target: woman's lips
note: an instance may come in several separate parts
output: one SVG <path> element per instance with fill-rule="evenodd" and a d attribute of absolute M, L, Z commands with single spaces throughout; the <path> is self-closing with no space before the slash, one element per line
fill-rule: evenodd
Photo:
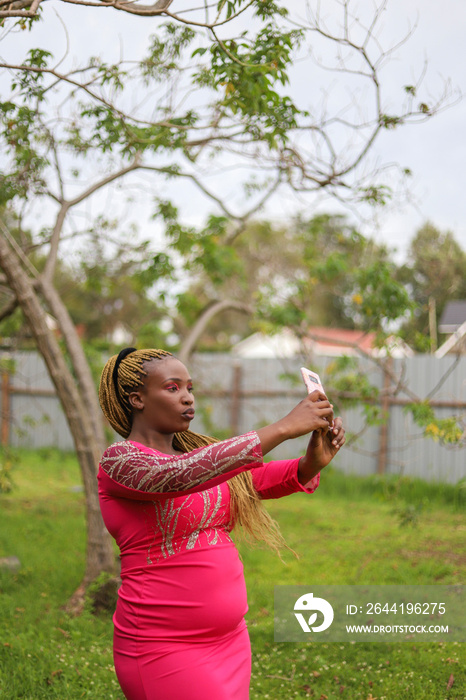
<path fill-rule="evenodd" d="M 187 411 L 183 412 L 183 416 L 190 420 L 194 418 L 195 413 L 194 409 L 188 409 Z"/>

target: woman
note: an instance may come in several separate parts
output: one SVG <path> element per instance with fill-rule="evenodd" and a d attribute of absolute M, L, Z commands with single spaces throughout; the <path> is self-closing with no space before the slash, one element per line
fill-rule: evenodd
<path fill-rule="evenodd" d="M 275 523 L 261 505 L 261 499 L 274 498 L 300 491 L 312 494 L 319 482 L 319 471 L 330 462 L 345 440 L 340 418 L 333 420 L 333 410 L 325 395 L 315 391 L 277 423 L 222 442 L 188 431 L 194 415 L 193 384 L 185 365 L 165 351 L 128 348 L 109 360 L 102 373 L 99 393 L 101 408 L 112 426 L 126 440 L 110 446 L 103 455 L 98 474 L 100 504 L 105 524 L 120 548 L 122 584 L 114 618 L 114 660 L 118 679 L 127 700 L 245 700 L 249 697 L 250 647 L 244 616 L 248 609 L 242 564 L 230 535 L 233 524 L 240 524 L 245 531 L 276 549 L 285 544 Z M 304 458 L 278 461 L 263 464 L 262 456 L 284 441 L 313 432 Z"/>

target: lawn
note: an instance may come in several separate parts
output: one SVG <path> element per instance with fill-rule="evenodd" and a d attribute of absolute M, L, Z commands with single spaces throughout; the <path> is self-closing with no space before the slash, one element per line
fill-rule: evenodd
<path fill-rule="evenodd" d="M 466 700 L 465 644 L 454 643 L 273 643 L 273 588 L 283 584 L 441 584 L 464 583 L 466 568 L 465 488 L 429 485 L 414 481 L 349 478 L 330 470 L 322 475 L 322 485 L 313 496 L 297 495 L 267 505 L 279 522 L 290 546 L 299 554 L 299 561 L 286 551 L 283 563 L 273 553 L 239 544 L 245 567 L 250 607 L 248 617 L 253 653 L 252 699 L 288 700 L 294 698 L 361 700 Z M 79 473 L 74 456 L 51 450 L 20 452 L 13 473 L 15 484 L 13 492 L 1 495 L 0 556 L 17 555 L 23 564 L 18 573 L 0 572 L 0 698 L 12 698 L 73 700 L 83 698 L 123 700 L 112 665 L 110 617 L 95 617 L 88 611 L 78 618 L 68 617 L 61 608 L 81 580 L 84 565 L 85 521 Z"/>

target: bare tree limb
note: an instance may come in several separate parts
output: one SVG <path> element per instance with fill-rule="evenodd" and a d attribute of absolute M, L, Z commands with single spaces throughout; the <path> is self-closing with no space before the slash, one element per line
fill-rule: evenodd
<path fill-rule="evenodd" d="M 197 343 L 204 332 L 208 325 L 215 316 L 226 310 L 235 310 L 243 313 L 250 314 L 254 313 L 252 307 L 243 303 L 228 299 L 226 300 L 216 301 L 204 310 L 183 342 L 178 356 L 183 363 L 187 362 Z"/>
<path fill-rule="evenodd" d="M 8 10 L 4 10 L 0 11 L 0 17 L 21 17 L 30 18 L 36 16 L 41 0 L 33 0 L 32 4 L 30 0 L 16 0 L 11 3 Z M 30 6 L 30 10 L 23 10 L 22 8 Z"/>
<path fill-rule="evenodd" d="M 34 279 L 37 279 L 38 273 L 36 269 L 29 259 L 25 254 L 14 238 L 10 233 L 7 227 L 0 218 L 0 227 L 4 236 L 8 241 L 10 245 L 14 250 L 19 259 Z M 5 274 L 8 281 L 8 276 L 5 270 Z"/>
<path fill-rule="evenodd" d="M 95 440 L 95 430 L 87 407 L 80 394 L 60 348 L 59 343 L 53 332 L 48 328 L 46 314 L 34 289 L 33 284 L 6 236 L 2 234 L 0 238 L 0 265 L 4 271 L 10 286 L 27 320 L 61 401 L 73 436 L 78 457 L 81 467 L 86 495 L 88 522 L 88 530 L 98 537 L 98 541 L 93 542 L 93 550 L 89 549 L 84 580 L 86 584 L 93 580 L 102 570 L 114 571 L 114 556 L 110 538 L 105 528 L 100 511 L 96 486 L 96 468 L 101 455 L 101 445 Z"/>
<path fill-rule="evenodd" d="M 97 2 L 90 0 L 60 0 L 63 2 L 80 6 L 99 8 L 110 8 L 136 15 L 146 17 L 152 17 L 163 16 L 168 17 L 180 23 L 195 27 L 211 29 L 225 25 L 247 11 L 255 0 L 251 0 L 231 15 L 226 15 L 222 20 L 222 6 L 213 22 L 206 21 L 202 22 L 182 16 L 182 12 L 172 14 L 168 9 L 174 0 L 159 0 L 151 5 L 138 4 L 129 0 L 104 0 Z M 36 18 L 39 6 L 42 0 L 16 0 L 10 1 L 1 0 L 0 6 L 7 6 L 6 10 L 0 10 L 0 17 L 11 18 L 17 17 L 22 18 Z M 184 10 L 185 14 L 191 10 Z"/>
<path fill-rule="evenodd" d="M 15 296 L 10 301 L 6 303 L 4 307 L 0 311 L 0 322 L 11 316 L 18 307 L 18 302 Z"/>
<path fill-rule="evenodd" d="M 115 172 L 95 183 L 82 192 L 72 200 L 63 201 L 57 216 L 50 241 L 50 250 L 42 276 L 45 280 L 52 280 L 58 257 L 58 252 L 61 234 L 66 216 L 70 208 L 80 203 L 105 186 L 140 167 L 140 155 L 138 154 L 130 165 Z"/>
<path fill-rule="evenodd" d="M 177 129 L 181 131 L 188 130 L 186 126 L 173 123 L 166 119 L 155 122 L 149 122 L 146 120 L 139 120 L 132 116 L 130 117 L 102 96 L 90 89 L 86 83 L 71 78 L 72 73 L 68 74 L 63 74 L 51 68 L 39 68 L 35 66 L 5 63 L 0 63 L 0 68 L 4 68 L 12 71 L 27 72 L 38 74 L 45 74 L 50 75 L 56 78 L 56 83 L 64 82 L 82 90 L 94 100 L 102 104 L 123 119 L 131 119 L 132 123 L 137 123 L 149 126 L 156 126 Z M 83 72 L 84 68 L 76 72 Z"/>

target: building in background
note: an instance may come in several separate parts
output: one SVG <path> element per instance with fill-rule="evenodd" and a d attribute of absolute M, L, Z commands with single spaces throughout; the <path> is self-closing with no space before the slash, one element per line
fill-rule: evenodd
<path fill-rule="evenodd" d="M 395 336 L 389 336 L 383 348 L 376 347 L 376 333 L 350 329 L 319 327 L 315 326 L 309 328 L 306 336 L 301 338 L 287 328 L 274 335 L 256 333 L 237 343 L 233 348 L 233 353 L 239 357 L 252 358 L 287 358 L 296 357 L 304 354 L 311 357 L 316 356 L 337 357 L 345 355 L 350 356 L 368 355 L 374 357 L 382 357 L 388 354 L 397 358 L 412 357 L 415 353 L 402 339 Z"/>
<path fill-rule="evenodd" d="M 435 353 L 436 357 L 441 358 L 448 354 L 466 354 L 466 300 L 454 300 L 447 303 L 440 319 L 438 328 L 439 333 L 449 335 L 446 341 L 439 347 Z"/>

